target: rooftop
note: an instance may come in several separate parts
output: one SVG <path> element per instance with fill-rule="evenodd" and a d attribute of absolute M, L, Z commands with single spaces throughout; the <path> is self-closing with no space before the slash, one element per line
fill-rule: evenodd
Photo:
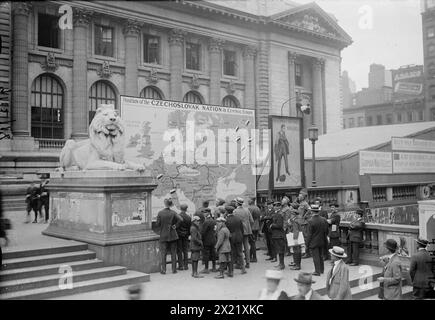
<path fill-rule="evenodd" d="M 391 137 L 411 137 L 421 132 L 435 127 L 435 121 L 429 122 L 422 122 L 379 126 L 361 127 L 346 129 L 337 132 L 320 135 L 318 141 L 316 141 L 316 158 L 331 158 L 340 157 L 351 154 L 360 150 L 373 149 L 378 146 L 391 141 Z M 311 159 L 312 155 L 312 148 L 311 141 L 304 139 L 304 153 L 305 159 Z"/>

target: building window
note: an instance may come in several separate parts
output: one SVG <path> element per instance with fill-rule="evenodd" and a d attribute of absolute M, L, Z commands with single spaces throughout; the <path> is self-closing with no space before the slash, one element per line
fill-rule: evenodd
<path fill-rule="evenodd" d="M 234 108 L 239 108 L 240 105 L 238 101 L 234 96 L 229 96 L 229 95 L 225 97 L 224 98 L 222 101 L 222 106 Z"/>
<path fill-rule="evenodd" d="M 295 85 L 298 86 L 302 86 L 302 66 L 303 65 L 295 63 Z"/>
<path fill-rule="evenodd" d="M 160 64 L 160 37 L 157 36 L 147 35 L 148 34 L 144 35 L 144 61 L 145 63 L 156 64 Z"/>
<path fill-rule="evenodd" d="M 354 126 L 354 118 L 349 118 L 349 128 L 353 128 Z"/>
<path fill-rule="evenodd" d="M 90 101 L 89 106 L 89 122 L 90 124 L 95 114 L 98 107 L 102 104 L 113 104 L 117 108 L 116 98 L 116 94 L 114 90 L 107 82 L 101 80 L 94 83 L 90 89 L 89 98 Z"/>
<path fill-rule="evenodd" d="M 95 54 L 98 55 L 112 57 L 114 56 L 114 32 L 113 28 L 100 25 L 95 25 Z"/>
<path fill-rule="evenodd" d="M 427 38 L 433 38 L 435 35 L 435 29 L 434 27 L 430 27 L 428 28 L 427 29 Z"/>
<path fill-rule="evenodd" d="M 59 48 L 59 36 L 60 36 L 58 24 L 59 18 L 56 16 L 47 14 L 39 13 L 38 16 L 38 45 L 41 46 L 53 48 Z"/>
<path fill-rule="evenodd" d="M 364 125 L 364 118 L 362 117 L 358 117 L 358 127 L 363 127 Z"/>
<path fill-rule="evenodd" d="M 434 44 L 430 44 L 428 47 L 428 56 L 434 56 L 435 54 L 435 46 Z"/>
<path fill-rule="evenodd" d="M 186 42 L 186 67 L 187 69 L 196 70 L 200 70 L 200 55 L 201 45 L 196 43 Z"/>
<path fill-rule="evenodd" d="M 366 119 L 367 126 L 372 126 L 373 122 L 372 116 L 368 116 Z"/>
<path fill-rule="evenodd" d="M 423 121 L 423 110 L 419 110 L 418 113 L 418 121 Z"/>
<path fill-rule="evenodd" d="M 434 63 L 430 63 L 428 67 L 428 71 L 429 77 L 435 77 L 435 65 Z"/>
<path fill-rule="evenodd" d="M 158 100 L 162 100 L 163 99 L 162 95 L 158 89 L 152 86 L 146 86 L 140 93 L 140 97 L 150 99 Z"/>
<path fill-rule="evenodd" d="M 397 113 L 397 122 L 400 122 L 398 123 L 402 122 L 402 114 L 401 113 Z"/>
<path fill-rule="evenodd" d="M 407 112 L 407 120 L 408 122 L 412 122 L 413 116 L 413 115 L 412 111 L 408 111 L 410 112 Z"/>
<path fill-rule="evenodd" d="M 224 75 L 235 76 L 236 74 L 236 52 L 234 51 L 228 50 L 224 50 L 223 53 L 223 71 Z"/>
<path fill-rule="evenodd" d="M 44 74 L 36 78 L 33 82 L 31 90 L 31 98 L 30 102 L 31 106 L 31 133 L 33 138 L 64 139 L 63 116 L 64 93 L 62 87 L 58 80 L 48 74 Z"/>
<path fill-rule="evenodd" d="M 392 124 L 393 122 L 393 115 L 391 114 L 387 114 L 386 117 L 386 124 Z"/>
<path fill-rule="evenodd" d="M 382 115 L 377 115 L 376 120 L 377 118 L 376 125 L 382 125 Z"/>
<path fill-rule="evenodd" d="M 204 101 L 201 95 L 197 92 L 193 91 L 189 91 L 188 94 L 187 92 L 183 98 L 183 102 L 192 103 L 203 104 L 203 100 Z"/>

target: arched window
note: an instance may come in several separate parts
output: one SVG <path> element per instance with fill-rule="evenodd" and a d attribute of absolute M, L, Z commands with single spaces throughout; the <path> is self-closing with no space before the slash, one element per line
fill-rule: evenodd
<path fill-rule="evenodd" d="M 98 80 L 100 81 L 95 82 L 90 89 L 89 96 L 89 123 L 91 122 L 95 114 L 97 109 L 100 104 L 113 104 L 117 109 L 116 98 L 116 94 L 113 88 L 106 82 L 102 80 Z"/>
<path fill-rule="evenodd" d="M 202 101 L 204 101 L 201 95 L 197 92 L 193 91 L 190 91 L 186 93 L 183 99 L 183 102 L 194 103 L 203 104 L 204 102 Z"/>
<path fill-rule="evenodd" d="M 56 78 L 49 74 L 44 74 L 39 76 L 33 81 L 31 91 L 31 133 L 33 138 L 64 139 L 63 118 L 64 92 L 60 83 Z"/>
<path fill-rule="evenodd" d="M 222 106 L 234 108 L 238 108 L 240 105 L 237 99 L 233 96 L 227 95 L 229 96 L 224 97 L 224 99 L 222 101 Z"/>
<path fill-rule="evenodd" d="M 140 97 L 145 98 L 158 100 L 162 100 L 163 99 L 162 95 L 158 89 L 152 86 L 146 86 L 140 93 Z"/>

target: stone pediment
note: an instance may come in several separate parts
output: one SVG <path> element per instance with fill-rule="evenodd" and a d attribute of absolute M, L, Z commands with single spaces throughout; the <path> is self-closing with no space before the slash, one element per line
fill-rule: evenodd
<path fill-rule="evenodd" d="M 298 7 L 270 16 L 270 21 L 299 31 L 306 32 L 319 36 L 336 39 L 349 45 L 353 41 L 350 37 L 338 24 L 335 19 L 314 3 L 310 3 L 310 4 Z"/>

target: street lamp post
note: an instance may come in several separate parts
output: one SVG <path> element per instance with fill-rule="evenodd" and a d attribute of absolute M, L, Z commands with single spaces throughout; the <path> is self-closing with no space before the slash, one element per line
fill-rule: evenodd
<path fill-rule="evenodd" d="M 318 128 L 314 126 L 313 126 L 308 129 L 309 140 L 312 142 L 312 187 L 316 187 L 316 168 L 315 149 L 315 143 L 318 139 Z"/>

